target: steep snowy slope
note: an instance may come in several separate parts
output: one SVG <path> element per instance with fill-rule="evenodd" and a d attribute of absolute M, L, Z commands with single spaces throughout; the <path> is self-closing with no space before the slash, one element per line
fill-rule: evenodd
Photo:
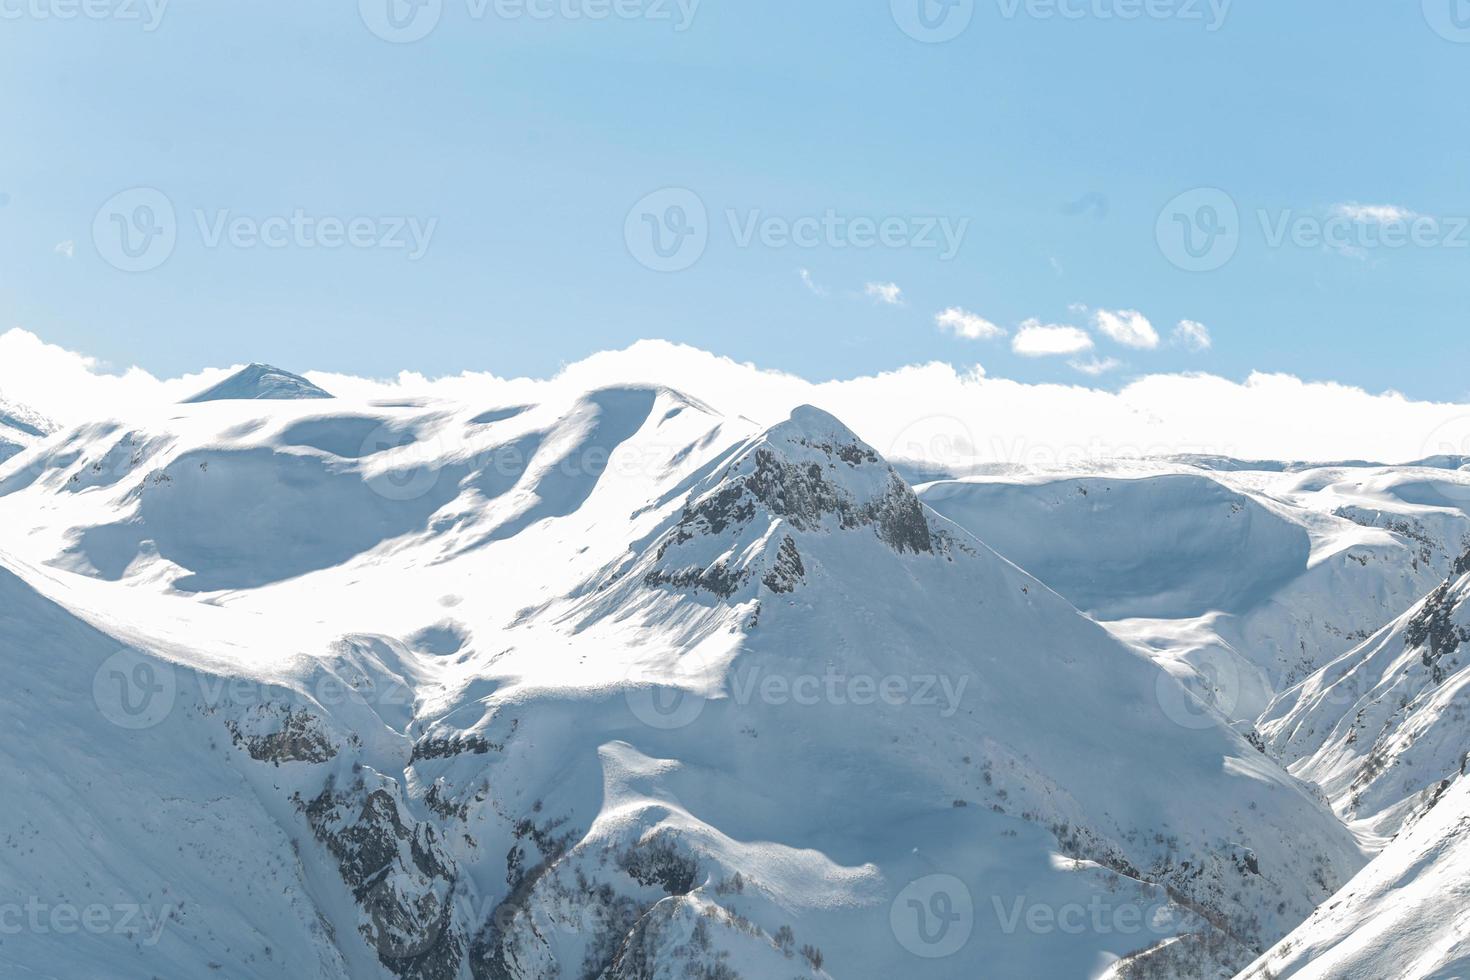
<path fill-rule="evenodd" d="M 188 399 L 187 404 L 223 400 L 263 400 L 326 399 L 333 396 L 304 378 L 270 365 L 256 363 L 247 366 L 219 383 Z"/>
<path fill-rule="evenodd" d="M 177 706 L 178 675 L 170 664 L 88 624 L 37 591 L 17 574 L 53 582 L 0 556 L 0 651 L 9 681 L 0 687 L 0 792 L 7 803 L 0 811 L 0 906 L 5 912 L 0 974 L 19 977 L 279 977 L 291 975 L 347 978 L 350 968 L 331 940 L 331 902 L 346 903 L 346 896 L 321 895 L 294 851 L 296 829 L 282 818 L 287 808 L 256 792 L 250 777 L 270 786 L 274 773 L 251 774 L 234 763 L 230 731 L 217 720 L 205 720 L 209 699 L 193 697 L 240 675 L 193 673 Z"/>
<path fill-rule="evenodd" d="M 1291 765 L 1294 772 L 1322 787 L 1344 818 L 1361 822 L 1379 834 L 1390 835 L 1431 807 L 1470 766 L 1470 742 L 1465 738 L 1470 699 L 1470 564 L 1470 551 L 1456 562 L 1450 578 L 1396 621 L 1283 695 L 1266 712 L 1258 726 L 1270 751 Z"/>
<path fill-rule="evenodd" d="M 1096 476 L 1014 475 L 934 483 L 920 488 L 923 501 L 968 529 L 1173 669 L 1194 673 L 1193 685 L 1229 716 L 1248 723 L 1275 695 L 1337 657 L 1410 606 L 1441 580 L 1470 541 L 1470 474 L 1432 469 L 1371 467 L 1229 472 L 1137 463 L 1107 467 Z"/>
<path fill-rule="evenodd" d="M 1407 980 L 1458 980 L 1470 975 L 1470 779 L 1458 778 L 1430 812 L 1412 826 L 1304 924 L 1239 976 L 1241 980 L 1392 978 Z"/>
<path fill-rule="evenodd" d="M 0 964 L 46 977 L 84 974 L 281 976 L 286 961 L 313 975 L 387 978 L 969 976 L 1228 975 L 1290 930 L 1363 864 L 1354 840 L 1314 795 L 1196 704 L 1170 676 L 958 527 L 925 508 L 880 456 L 831 417 L 809 408 L 764 433 L 668 389 L 628 387 L 559 393 L 535 403 L 401 405 L 209 402 L 151 418 L 84 426 L 0 466 L 0 655 L 7 665 L 5 798 L 28 801 L 0 815 L 0 881 L 18 901 L 146 906 L 178 901 L 156 942 L 99 930 L 64 941 L 37 930 L 0 945 Z"/>

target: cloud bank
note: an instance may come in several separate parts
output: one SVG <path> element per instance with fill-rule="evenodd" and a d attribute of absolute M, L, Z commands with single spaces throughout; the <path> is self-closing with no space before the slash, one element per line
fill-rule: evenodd
<path fill-rule="evenodd" d="M 1242 383 L 1207 374 L 1146 375 L 1115 392 L 1078 385 L 1025 384 L 937 363 L 912 366 L 874 376 L 818 383 L 664 341 L 642 341 L 625 350 L 595 354 L 549 379 L 507 379 L 479 372 L 432 379 L 409 371 L 387 381 L 319 371 L 304 372 L 310 380 L 347 401 L 417 398 L 445 399 L 488 408 L 538 400 L 565 391 L 624 384 L 654 384 L 680 389 L 731 416 L 744 415 L 763 425 L 781 421 L 797 404 L 812 403 L 832 412 L 891 459 L 953 467 L 998 463 L 1039 466 L 1080 464 L 1095 458 L 1198 452 L 1257 459 L 1309 460 L 1370 459 L 1396 463 L 1438 454 L 1470 454 L 1470 405 L 1417 402 L 1396 393 L 1375 394 L 1334 383 L 1307 382 L 1289 375 L 1254 373 Z M 236 367 L 224 367 L 164 380 L 136 367 L 112 374 L 92 358 L 44 342 L 24 330 L 0 334 L 0 396 L 27 405 L 67 426 L 172 405 L 223 379 Z"/>

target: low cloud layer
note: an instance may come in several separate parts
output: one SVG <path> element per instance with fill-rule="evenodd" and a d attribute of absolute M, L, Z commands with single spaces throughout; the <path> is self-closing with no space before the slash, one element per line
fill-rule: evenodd
<path fill-rule="evenodd" d="M 937 363 L 907 367 L 875 376 L 818 384 L 676 344 L 645 340 L 626 350 L 595 354 L 550 379 L 505 379 L 479 372 L 434 379 L 408 371 L 388 381 L 308 370 L 309 379 L 345 400 L 439 398 L 488 407 L 532 401 L 566 391 L 622 384 L 655 384 L 683 390 L 724 412 L 774 425 L 799 404 L 812 403 L 835 413 L 876 448 L 895 459 L 956 468 L 999 462 L 1045 467 L 1078 464 L 1094 458 L 1198 452 L 1255 459 L 1326 460 L 1364 458 L 1396 463 L 1438 454 L 1470 454 L 1470 406 L 1413 401 L 1395 393 L 1375 394 L 1339 384 L 1306 382 L 1288 375 L 1255 373 L 1241 383 L 1208 374 L 1147 375 L 1114 392 L 1079 385 L 1025 384 Z M 0 396 L 32 407 L 66 426 L 174 404 L 223 379 L 236 368 L 224 367 L 164 380 L 135 367 L 113 374 L 89 357 L 46 343 L 24 330 L 0 334 Z M 280 364 L 298 372 L 304 365 Z"/>

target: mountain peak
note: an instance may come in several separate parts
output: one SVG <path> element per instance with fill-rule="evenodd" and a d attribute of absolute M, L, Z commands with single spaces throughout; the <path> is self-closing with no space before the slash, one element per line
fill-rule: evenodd
<path fill-rule="evenodd" d="M 268 364 L 252 363 L 218 384 L 186 400 L 185 404 L 224 400 L 273 400 L 326 399 L 334 397 L 303 377 Z"/>
<path fill-rule="evenodd" d="M 775 592 L 788 591 L 803 568 L 796 538 L 860 532 L 871 535 L 897 553 L 933 554 L 934 536 L 915 493 L 881 456 L 830 413 L 804 405 L 751 442 L 698 491 L 652 553 L 652 568 L 642 577 L 645 584 L 699 588 L 728 598 L 767 571 L 763 582 Z"/>
<path fill-rule="evenodd" d="M 846 425 L 833 415 L 824 410 L 808 404 L 804 404 L 794 409 L 787 420 L 771 428 L 769 433 L 794 434 L 809 436 L 835 436 L 845 441 L 855 441 L 857 438 Z"/>

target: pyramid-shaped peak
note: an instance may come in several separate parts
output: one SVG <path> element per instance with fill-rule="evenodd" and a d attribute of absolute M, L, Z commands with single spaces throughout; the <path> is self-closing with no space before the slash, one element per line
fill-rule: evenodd
<path fill-rule="evenodd" d="M 334 397 L 303 377 L 268 364 L 252 363 L 214 386 L 186 400 L 186 404 L 224 400 L 275 400 L 326 399 Z"/>
<path fill-rule="evenodd" d="M 838 458 L 854 466 L 865 463 L 882 465 L 883 469 L 887 469 L 886 461 L 842 422 L 830 413 L 810 405 L 803 405 L 793 410 L 788 420 L 768 428 L 759 441 L 770 447 L 779 449 L 788 456 L 795 447 L 802 447 L 796 453 L 802 456 L 804 450 Z"/>
<path fill-rule="evenodd" d="M 897 552 L 933 553 L 934 539 L 922 506 L 911 489 L 883 458 L 830 413 L 804 405 L 783 422 L 764 431 L 694 493 L 683 514 L 656 549 L 659 566 L 650 573 L 650 582 L 673 583 L 698 580 L 710 587 L 703 572 L 690 577 L 689 568 L 710 570 L 712 558 L 725 553 L 750 554 L 752 541 L 764 540 L 772 527 L 782 525 L 782 534 L 871 533 Z M 719 594 L 729 594 L 735 580 L 724 581 L 733 568 L 720 561 Z"/>

